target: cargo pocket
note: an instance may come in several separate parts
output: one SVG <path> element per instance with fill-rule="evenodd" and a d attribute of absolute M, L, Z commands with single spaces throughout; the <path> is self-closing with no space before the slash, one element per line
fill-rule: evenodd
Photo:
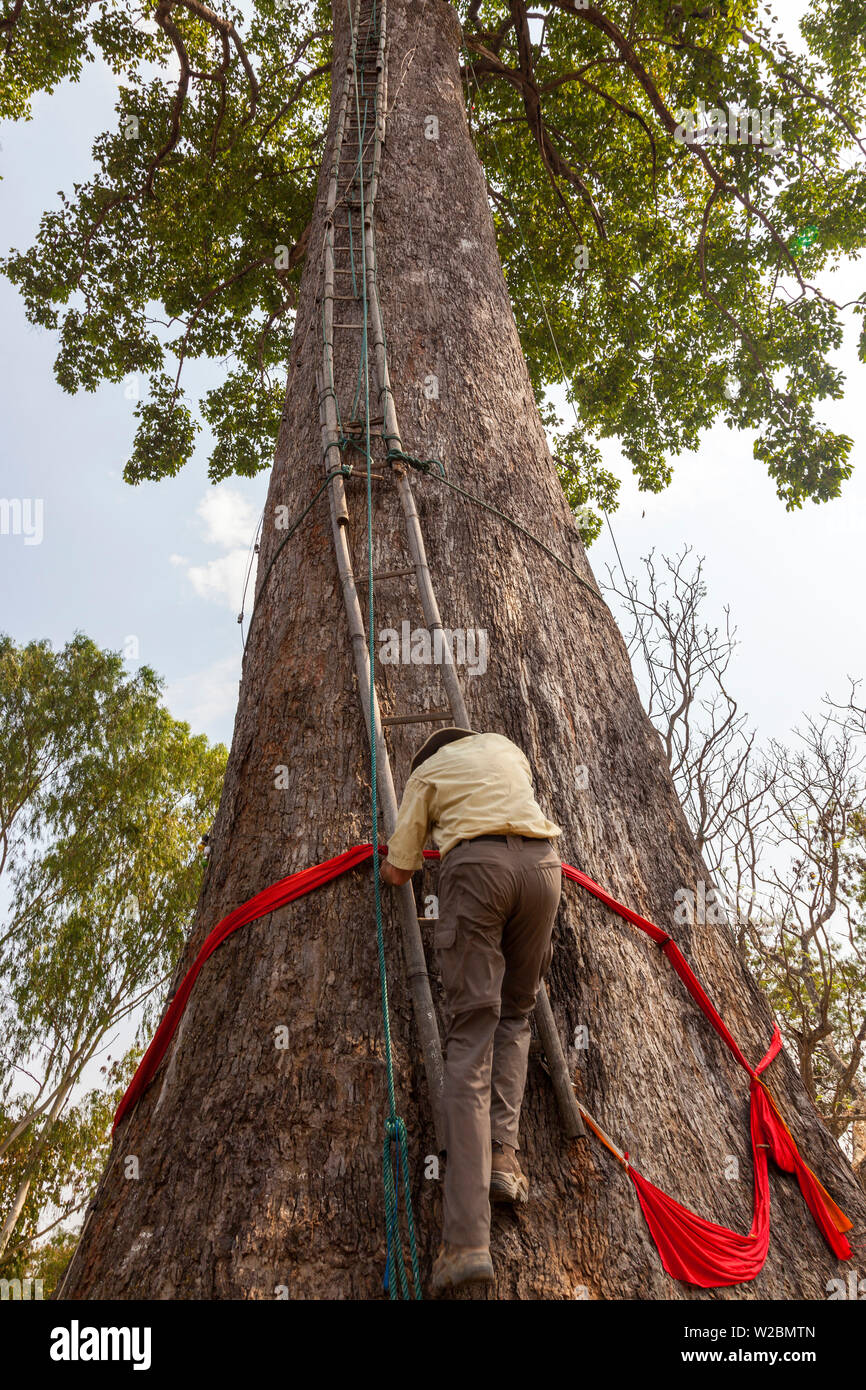
<path fill-rule="evenodd" d="M 438 952 L 453 947 L 456 939 L 456 927 L 452 924 L 443 924 L 438 926 L 434 930 L 433 941 L 434 950 Z"/>
<path fill-rule="evenodd" d="M 460 973 L 457 966 L 456 927 L 453 922 L 435 926 L 433 937 L 433 943 L 436 966 L 440 977 L 442 992 L 442 1007 L 445 1044 L 453 1021 L 454 1011 L 454 994 Z"/>

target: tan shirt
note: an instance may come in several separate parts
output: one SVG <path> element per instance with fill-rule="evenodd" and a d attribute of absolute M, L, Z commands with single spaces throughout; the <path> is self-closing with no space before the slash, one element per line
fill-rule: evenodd
<path fill-rule="evenodd" d="M 464 737 L 442 747 L 410 775 L 405 788 L 394 832 L 390 839 L 388 860 L 396 869 L 415 870 L 423 865 L 422 850 L 430 834 L 443 857 L 460 841 L 484 834 L 520 834 L 537 838 L 559 837 L 561 829 L 545 817 L 534 798 L 530 764 L 520 749 L 508 739 L 492 732 Z"/>

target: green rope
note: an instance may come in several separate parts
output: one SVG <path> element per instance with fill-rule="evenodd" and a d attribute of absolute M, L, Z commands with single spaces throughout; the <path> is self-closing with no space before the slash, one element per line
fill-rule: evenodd
<path fill-rule="evenodd" d="M 375 657 L 372 474 L 368 332 L 368 315 L 363 146 L 356 58 L 357 40 L 352 19 L 351 4 L 348 0 L 357 127 L 359 134 L 357 176 L 360 192 L 361 254 L 363 300 L 362 359 L 364 380 L 368 579 L 369 693 L 371 728 L 371 798 L 374 898 L 385 1052 L 388 1108 L 383 1149 L 383 1178 L 388 1258 L 388 1290 L 391 1298 L 421 1298 L 421 1283 L 409 1177 L 408 1146 L 404 1122 L 396 1113 L 395 1091 L 379 862 L 376 737 L 373 716 L 375 705 Z M 406 1222 L 412 1270 L 413 1291 L 410 1295 L 401 1236 L 394 1159 L 398 1176 L 402 1168 Z M 375 0 L 371 28 L 378 29 Z M 365 129 L 369 98 L 365 96 Z"/>
<path fill-rule="evenodd" d="M 423 460 L 410 455 L 399 448 L 389 447 L 386 453 L 386 462 L 401 461 L 426 474 L 430 474 L 437 470 L 442 479 L 446 477 L 443 463 L 437 457 Z M 386 436 L 387 440 L 396 436 Z"/>

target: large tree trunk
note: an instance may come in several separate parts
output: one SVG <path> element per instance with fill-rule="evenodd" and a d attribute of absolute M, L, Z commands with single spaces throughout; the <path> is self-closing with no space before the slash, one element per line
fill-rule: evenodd
<path fill-rule="evenodd" d="M 206 965 L 158 1078 L 123 1126 L 61 1296 L 77 1298 L 272 1298 L 283 1285 L 292 1297 L 364 1299 L 382 1296 L 385 1243 L 380 1151 L 387 1106 L 369 865 L 235 934 Z M 675 893 L 708 878 L 676 797 L 659 740 L 641 706 L 619 632 L 608 610 L 520 533 L 437 484 L 412 475 L 445 625 L 487 630 L 489 668 L 463 683 L 473 725 L 512 737 L 531 758 L 542 808 L 563 827 L 562 854 L 674 934 L 750 1059 L 762 1057 L 771 1036 L 771 1013 L 735 954 L 727 927 L 673 924 Z M 545 442 L 497 255 L 483 172 L 473 151 L 462 101 L 457 15 L 443 0 L 389 0 L 389 116 L 376 210 L 380 288 L 397 409 L 407 451 L 445 459 L 451 479 L 506 510 L 592 579 Z M 270 882 L 370 837 L 369 754 L 324 498 L 278 559 L 250 634 L 228 774 L 185 968 L 217 919 Z M 747 1081 L 654 945 L 574 887 L 565 886 L 549 992 L 583 1100 L 646 1176 L 701 1214 L 746 1232 L 753 1208 Z M 533 1198 L 520 1213 L 494 1210 L 495 1297 L 690 1298 L 698 1293 L 664 1274 L 627 1177 L 596 1142 L 564 1140 L 548 1076 L 533 1056 L 523 1113 L 522 1146 Z M 318 253 L 323 232 L 324 171 L 302 289 L 284 422 L 271 483 L 259 575 L 279 542 L 275 508 L 298 514 L 321 479 L 322 457 L 315 374 L 321 356 Z M 384 890 L 399 1111 L 407 1121 L 423 1272 L 439 1242 L 440 1183 L 424 1176 L 424 1158 L 435 1151 L 431 1114 L 404 975 L 396 905 Z M 754 1283 L 710 1296 L 820 1298 L 838 1269 L 791 1178 L 772 1171 L 772 1240 L 765 1270 Z M 860 1225 L 866 1206 L 845 1159 L 816 1116 L 788 1059 L 781 1057 L 767 1076 L 805 1157 Z M 375 483 L 375 567 L 389 570 L 408 563 L 394 482 Z M 437 694 L 419 683 L 419 669 L 376 665 L 384 712 L 402 712 Z M 412 592 L 398 582 L 377 586 L 377 628 L 422 623 Z M 350 541 L 357 571 L 366 565 L 363 486 L 349 483 Z M 389 739 L 399 792 L 421 729 L 400 727 Z M 338 53 L 348 42 L 343 6 L 336 5 Z M 439 117 L 439 141 L 425 138 L 425 116 Z M 430 867 L 418 894 L 436 893 L 436 868 Z M 589 1028 L 589 1048 L 571 1047 L 579 1024 Z M 289 1028 L 289 1050 L 273 1045 L 280 1024 Z M 422 389 L 429 373 L 439 377 L 438 400 Z M 139 1157 L 139 1178 L 124 1177 L 128 1155 Z M 279 764 L 290 768 L 288 790 L 275 785 Z"/>

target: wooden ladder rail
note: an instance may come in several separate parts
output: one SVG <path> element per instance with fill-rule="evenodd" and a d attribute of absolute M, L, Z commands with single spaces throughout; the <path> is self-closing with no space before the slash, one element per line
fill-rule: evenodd
<path fill-rule="evenodd" d="M 380 154 L 383 143 L 387 102 L 387 63 L 385 59 L 385 21 L 384 4 L 380 41 L 382 60 L 369 203 L 365 204 L 365 255 L 369 321 L 375 368 L 379 381 L 379 398 L 388 446 L 403 451 L 388 365 L 383 323 L 378 291 L 373 210 L 378 182 Z M 542 980 L 535 1009 L 536 1024 L 547 1059 L 565 1133 L 570 1138 L 582 1137 L 586 1134 L 546 987 Z M 398 478 L 398 490 L 406 524 L 409 548 L 426 623 L 431 635 L 444 630 L 428 564 L 422 530 L 412 487 L 406 469 L 395 465 L 393 470 Z M 471 728 L 449 643 L 441 642 L 443 686 L 457 727 Z"/>
<path fill-rule="evenodd" d="M 348 521 L 342 477 L 333 479 L 330 492 L 335 549 L 369 738 L 375 738 L 386 831 L 392 834 L 398 808 L 375 690 L 371 709 L 369 652 L 345 530 Z M 376 275 L 374 208 L 387 105 L 386 6 L 382 4 L 377 64 L 376 123 L 371 174 L 364 209 L 368 324 L 388 446 L 403 450 L 390 379 Z M 441 1097 L 444 1073 L 440 1038 L 433 1008 L 425 957 L 411 887 L 398 889 L 408 976 L 423 1053 L 439 1146 L 444 1147 L 441 1130 Z M 573 1139 L 586 1134 L 544 981 L 540 984 L 534 1015 L 566 1136 Z M 405 469 L 394 467 L 406 529 L 407 540 L 425 621 L 431 636 L 444 630 L 432 580 L 412 486 Z M 325 333 L 325 390 L 319 382 L 320 407 L 324 406 L 325 465 L 338 438 L 333 379 L 333 244 L 326 241 L 326 319 L 330 320 L 331 334 Z M 441 675 L 455 726 L 471 727 L 449 644 L 441 642 Z M 352 66 L 351 53 L 337 133 L 342 136 Z M 327 210 L 332 218 L 336 197 L 339 156 L 337 152 Z"/>
<path fill-rule="evenodd" d="M 331 478 L 329 496 L 334 547 L 364 717 L 370 744 L 376 749 L 377 787 L 387 837 L 393 833 L 399 807 L 375 687 L 371 695 L 369 650 L 348 542 L 348 513 L 342 476 Z M 445 1148 L 441 1101 L 444 1082 L 444 1067 L 441 1044 L 412 884 L 407 883 L 396 890 L 407 978 L 421 1048 L 438 1149 Z M 334 251 L 333 233 L 342 142 L 356 53 L 350 48 L 335 136 L 335 150 L 330 172 L 324 247 L 323 326 L 323 363 L 317 378 L 325 471 L 337 468 L 342 463 L 335 391 L 333 341 Z M 384 63 L 384 13 L 379 53 Z M 359 2 L 356 6 L 355 36 L 358 32 Z"/>

